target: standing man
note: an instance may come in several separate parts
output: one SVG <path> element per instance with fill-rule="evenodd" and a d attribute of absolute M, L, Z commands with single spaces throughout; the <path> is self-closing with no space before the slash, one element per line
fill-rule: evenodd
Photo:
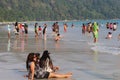
<path fill-rule="evenodd" d="M 35 33 L 35 37 L 38 38 L 38 23 L 35 23 L 34 28 Z"/>
<path fill-rule="evenodd" d="M 28 37 L 28 26 L 25 22 L 24 26 L 25 32 L 25 37 Z"/>
<path fill-rule="evenodd" d="M 55 31 L 57 35 L 59 32 L 59 26 L 57 21 L 55 24 Z"/>
<path fill-rule="evenodd" d="M 46 40 L 47 38 L 46 39 L 47 33 L 47 24 L 44 24 L 43 33 L 43 39 Z"/>

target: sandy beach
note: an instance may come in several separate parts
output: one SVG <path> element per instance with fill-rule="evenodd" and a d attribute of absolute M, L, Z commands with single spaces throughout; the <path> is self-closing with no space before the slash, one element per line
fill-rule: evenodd
<path fill-rule="evenodd" d="M 28 39 L 22 38 L 24 37 L 20 37 L 17 39 L 15 39 L 15 37 L 14 33 L 11 34 L 11 38 L 9 39 L 8 40 L 7 34 L 7 30 L 6 26 L 0 26 L 0 66 L 0 78 L 3 80 L 27 80 L 27 78 L 24 78 L 24 75 L 27 74 L 25 63 L 27 55 L 31 52 L 39 52 L 42 56 L 42 52 L 46 49 L 52 54 L 49 55 L 51 55 L 54 65 L 59 66 L 60 66 L 60 70 L 57 72 L 61 73 L 72 72 L 73 74 L 72 78 L 66 79 L 49 79 L 52 80 L 119 80 L 120 78 L 120 45 L 117 43 L 120 43 L 116 39 L 107 41 L 107 40 L 104 39 L 105 33 L 103 29 L 101 29 L 100 38 L 98 43 L 94 44 L 93 41 L 92 35 L 87 37 L 83 35 L 82 36 L 81 29 L 79 26 L 78 22 L 74 22 L 75 26 L 74 28 L 69 27 L 67 33 L 64 33 L 62 27 L 61 28 L 61 33 L 64 37 L 57 43 L 54 41 L 52 36 L 50 26 L 48 29 L 48 33 L 47 40 L 45 41 L 42 39 L 36 40 L 34 37 L 34 35 L 33 26 L 29 24 L 30 27 L 29 28 L 30 31 L 28 35 Z M 120 31 L 119 27 L 117 32 L 116 30 L 116 34 Z M 51 23 L 49 21 L 48 26 L 49 26 L 53 23 Z M 70 22 L 67 24 L 69 25 L 72 23 Z M 60 23 L 60 26 L 62 26 L 62 23 Z M 115 41 L 112 44 L 111 42 Z M 108 45 L 108 43 L 111 43 L 111 44 Z M 35 23 L 30 23 L 33 24 Z M 41 24 L 43 23 L 38 23 Z M 111 48 L 112 46 L 112 50 Z"/>

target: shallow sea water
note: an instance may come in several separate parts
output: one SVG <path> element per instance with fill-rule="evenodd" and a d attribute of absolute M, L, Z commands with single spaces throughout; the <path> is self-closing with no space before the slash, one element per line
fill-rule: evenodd
<path fill-rule="evenodd" d="M 43 25 L 44 23 L 48 23 L 47 40 L 45 41 L 42 39 L 36 40 L 34 37 L 34 30 L 33 25 L 34 27 L 34 22 L 29 22 L 29 30 L 28 39 L 21 37 L 17 38 L 19 39 L 15 39 L 15 35 L 11 30 L 11 39 L 7 39 L 7 26 L 2 27 L 1 25 L 0 30 L 0 66 L 0 78 L 4 80 L 27 80 L 27 78 L 22 77 L 26 74 L 27 74 L 25 66 L 25 62 L 27 55 L 31 52 L 40 52 L 42 56 L 42 52 L 46 49 L 49 50 L 51 56 L 53 61 L 54 65 L 60 66 L 60 70 L 57 72 L 61 73 L 72 72 L 73 74 L 72 78 L 66 79 L 55 79 L 56 80 L 119 80 L 120 78 L 120 62 L 119 64 L 120 58 L 120 41 L 117 40 L 117 36 L 120 32 L 120 27 L 119 29 L 120 24 L 120 20 L 107 20 L 110 22 L 118 22 L 118 29 L 114 32 L 113 33 L 113 39 L 109 40 L 106 40 L 105 38 L 108 31 L 108 30 L 105 29 L 105 23 L 108 21 L 104 20 L 97 20 L 98 23 L 101 24 L 99 34 L 99 40 L 97 44 L 93 43 L 93 39 L 92 34 L 87 35 L 89 34 L 82 35 L 81 31 L 81 27 L 82 23 L 86 23 L 89 21 L 72 21 L 66 22 L 68 25 L 68 29 L 66 33 L 63 32 L 63 23 L 66 23 L 64 22 L 59 22 L 60 30 L 61 35 L 63 36 L 61 40 L 57 43 L 53 40 L 53 37 L 51 31 L 51 26 L 53 22 L 38 22 L 39 25 Z M 74 28 L 70 28 L 72 23 L 74 24 Z M 54 79 L 50 79 L 50 80 L 54 80 Z"/>

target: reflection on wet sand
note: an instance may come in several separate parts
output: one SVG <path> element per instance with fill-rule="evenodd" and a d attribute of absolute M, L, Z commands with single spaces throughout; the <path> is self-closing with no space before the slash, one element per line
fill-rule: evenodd
<path fill-rule="evenodd" d="M 94 51 L 94 62 L 97 63 L 98 63 L 98 51 Z"/>
<path fill-rule="evenodd" d="M 65 78 L 61 79 L 57 78 L 58 79 L 47 79 L 50 80 L 74 80 L 76 79 L 69 78 Z"/>
<path fill-rule="evenodd" d="M 55 42 L 55 48 L 57 51 L 60 47 L 60 42 Z"/>
<path fill-rule="evenodd" d="M 43 47 L 45 51 L 47 49 L 47 45 L 45 44 L 47 44 L 47 40 L 43 40 Z"/>
<path fill-rule="evenodd" d="M 35 46 L 36 50 L 35 48 L 36 52 L 39 52 L 41 49 L 41 45 L 42 41 L 38 39 L 35 39 Z"/>
<path fill-rule="evenodd" d="M 24 45 L 27 44 L 27 40 L 23 37 L 22 38 L 18 38 L 13 40 L 13 44 L 12 49 L 16 51 L 18 51 L 18 50 L 22 52 L 24 52 L 26 50 L 24 49 L 28 47 Z"/>
<path fill-rule="evenodd" d="M 11 45 L 10 38 L 8 40 L 7 50 L 9 53 Z"/>
<path fill-rule="evenodd" d="M 41 79 L 44 80 L 76 80 L 72 78 L 52 78 L 50 79 Z M 37 80 L 36 78 L 35 80 Z"/>
<path fill-rule="evenodd" d="M 25 48 L 25 42 L 24 38 L 21 38 L 21 52 L 24 52 Z"/>

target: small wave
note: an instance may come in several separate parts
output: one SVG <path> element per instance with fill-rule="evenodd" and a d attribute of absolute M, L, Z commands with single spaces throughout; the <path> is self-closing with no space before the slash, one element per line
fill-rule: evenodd
<path fill-rule="evenodd" d="M 103 43 L 98 43 L 88 42 L 88 46 L 89 45 L 93 46 L 104 45 Z"/>
<path fill-rule="evenodd" d="M 62 39 L 62 41 L 66 41 L 69 42 L 67 41 L 72 42 L 86 42 L 86 40 L 76 40 L 68 39 L 70 40 L 66 39 Z"/>
<path fill-rule="evenodd" d="M 100 52 L 104 52 L 113 54 L 114 55 L 119 55 L 120 53 L 120 48 L 119 47 L 115 47 L 103 46 L 95 46 L 90 49 L 95 50 L 96 50 Z"/>
<path fill-rule="evenodd" d="M 0 53 L 0 56 L 9 55 L 13 53 L 8 52 L 2 52 L 4 53 Z"/>

